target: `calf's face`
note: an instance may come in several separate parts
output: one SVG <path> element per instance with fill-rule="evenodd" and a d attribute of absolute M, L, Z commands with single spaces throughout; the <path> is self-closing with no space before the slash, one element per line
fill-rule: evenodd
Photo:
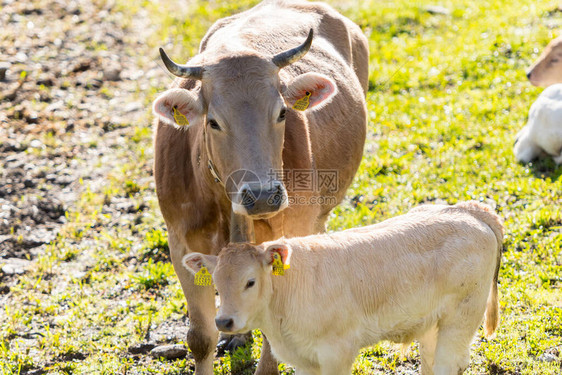
<path fill-rule="evenodd" d="M 532 85 L 546 87 L 558 83 L 562 83 L 562 37 L 558 37 L 550 42 L 536 62 L 530 67 L 527 73 L 527 76 Z"/>
<path fill-rule="evenodd" d="M 272 268 L 274 257 L 278 256 L 284 265 L 288 265 L 291 251 L 286 245 L 280 244 L 271 245 L 264 250 L 259 246 L 255 246 L 248 244 L 231 244 L 221 251 L 219 257 L 195 253 L 191 253 L 184 256 L 183 265 L 195 275 L 204 267 L 210 272 L 220 297 L 220 307 L 215 320 L 217 328 L 221 331 L 229 333 L 243 333 L 259 327 L 263 317 L 264 311 L 270 301 L 272 293 Z"/>

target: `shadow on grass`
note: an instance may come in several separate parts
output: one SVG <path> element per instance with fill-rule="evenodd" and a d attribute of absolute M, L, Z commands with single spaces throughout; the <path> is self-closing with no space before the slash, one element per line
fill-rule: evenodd
<path fill-rule="evenodd" d="M 543 180 L 549 178 L 553 181 L 557 181 L 562 174 L 562 165 L 557 165 L 551 157 L 542 157 L 528 164 L 529 167 L 535 177 L 543 179 Z"/>

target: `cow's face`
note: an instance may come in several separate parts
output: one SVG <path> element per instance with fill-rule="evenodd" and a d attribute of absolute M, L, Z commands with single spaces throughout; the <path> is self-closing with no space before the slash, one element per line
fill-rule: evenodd
<path fill-rule="evenodd" d="M 186 255 L 183 259 L 184 266 L 195 275 L 203 265 L 212 273 L 213 281 L 220 296 L 221 304 L 215 320 L 217 328 L 221 331 L 231 333 L 243 333 L 260 327 L 263 322 L 263 317 L 272 296 L 272 287 L 271 278 L 280 276 L 272 276 L 272 267 L 274 254 L 278 254 L 283 264 L 288 264 L 290 257 L 290 249 L 284 245 L 273 245 L 264 250 L 248 244 L 232 244 L 223 249 L 218 257 L 194 253 Z"/>
<path fill-rule="evenodd" d="M 330 78 L 316 73 L 306 73 L 289 82 L 281 83 L 279 73 L 281 68 L 294 61 L 295 57 L 281 54 L 273 58 L 252 52 L 212 56 L 204 59 L 206 63 L 201 67 L 195 68 L 177 67 L 162 51 L 164 62 L 174 74 L 179 75 L 178 70 L 189 69 L 189 76 L 202 80 L 195 91 L 176 88 L 166 91 L 154 101 L 154 112 L 162 121 L 180 128 L 199 126 L 205 128 L 207 145 L 201 144 L 202 150 L 211 160 L 231 199 L 233 212 L 257 219 L 271 217 L 288 206 L 287 190 L 282 181 L 283 171 L 282 154 L 287 116 L 296 120 L 298 110 L 292 109 L 296 102 L 305 97 L 308 103 L 302 111 L 314 110 L 330 100 L 336 94 L 336 86 Z M 312 32 L 305 43 L 312 42 Z"/>
<path fill-rule="evenodd" d="M 223 180 L 232 203 L 233 212 L 257 218 L 269 217 L 287 207 L 288 198 L 286 189 L 282 181 L 282 154 L 287 112 L 287 106 L 281 93 L 277 67 L 269 61 L 257 56 L 248 55 L 225 58 L 207 68 L 203 78 L 202 94 L 206 105 L 206 120 L 208 148 L 211 158 Z"/>
<path fill-rule="evenodd" d="M 545 87 L 558 83 L 562 83 L 562 37 L 558 37 L 549 43 L 539 58 L 527 72 L 527 77 L 533 85 Z"/>

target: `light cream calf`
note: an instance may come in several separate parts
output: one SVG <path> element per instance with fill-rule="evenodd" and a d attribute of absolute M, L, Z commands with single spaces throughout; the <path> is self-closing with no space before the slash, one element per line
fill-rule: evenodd
<path fill-rule="evenodd" d="M 503 230 L 499 217 L 487 206 L 473 201 L 452 206 L 421 206 L 404 215 L 371 226 L 335 233 L 273 241 L 257 246 L 246 244 L 231 245 L 222 250 L 218 257 L 196 253 L 185 255 L 183 265 L 195 274 L 204 266 L 211 272 L 221 299 L 221 306 L 215 321 L 219 330 L 234 333 L 260 328 L 268 338 L 274 355 L 280 360 L 295 365 L 299 374 L 349 374 L 354 360 L 361 348 L 383 340 L 409 344 L 414 339 L 419 340 L 423 374 L 461 374 L 469 364 L 469 347 L 486 311 L 484 331 L 491 336 L 499 323 L 497 285 Z M 284 276 L 271 275 L 277 257 L 285 266 Z"/>
<path fill-rule="evenodd" d="M 531 107 L 529 112 L 528 121 L 525 127 L 518 133 L 514 147 L 514 153 L 517 159 L 524 163 L 528 163 L 540 155 L 545 154 L 552 156 L 554 160 L 557 164 L 562 164 L 562 84 L 555 84 L 545 89 Z"/>

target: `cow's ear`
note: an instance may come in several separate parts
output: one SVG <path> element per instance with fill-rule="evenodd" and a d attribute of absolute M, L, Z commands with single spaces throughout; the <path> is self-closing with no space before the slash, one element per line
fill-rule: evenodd
<path fill-rule="evenodd" d="M 290 258 L 292 253 L 292 249 L 288 246 L 284 244 L 275 244 L 268 246 L 264 253 L 265 264 L 269 266 L 273 264 L 276 254 L 278 254 L 284 266 L 289 266 L 290 262 Z"/>
<path fill-rule="evenodd" d="M 310 72 L 297 77 L 288 85 L 286 90 L 283 95 L 288 105 L 292 108 L 302 111 L 323 105 L 329 102 L 337 92 L 337 87 L 332 79 L 322 74 Z"/>
<path fill-rule="evenodd" d="M 213 273 L 217 263 L 217 256 L 207 255 L 195 252 L 187 254 L 182 258 L 182 263 L 184 267 L 194 275 L 200 271 L 203 266 L 207 268 L 208 272 L 212 274 Z"/>
<path fill-rule="evenodd" d="M 166 123 L 181 128 L 185 128 L 193 125 L 201 120 L 203 113 L 201 101 L 195 94 L 187 90 L 179 88 L 174 88 L 166 91 L 156 98 L 153 104 L 153 113 Z"/>

